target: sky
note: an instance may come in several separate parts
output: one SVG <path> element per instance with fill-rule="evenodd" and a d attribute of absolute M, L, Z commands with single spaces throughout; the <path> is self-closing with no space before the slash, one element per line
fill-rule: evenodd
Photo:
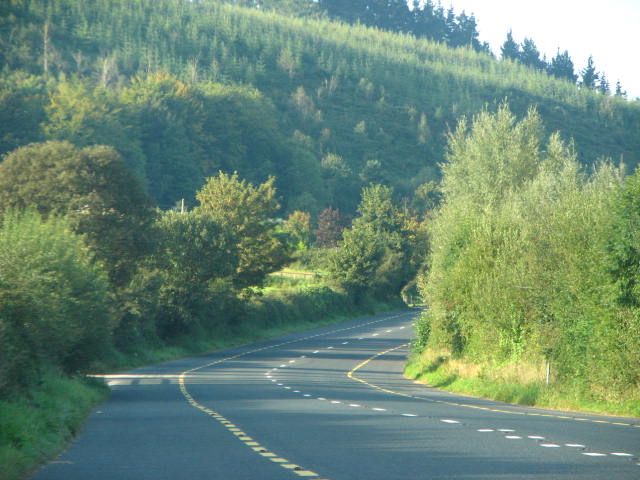
<path fill-rule="evenodd" d="M 574 63 L 576 74 L 586 66 L 588 56 L 592 54 L 596 70 L 604 72 L 613 90 L 618 79 L 631 100 L 640 96 L 640 0 L 532 0 L 443 0 L 441 4 L 447 8 L 451 5 L 458 14 L 463 10 L 468 14 L 475 14 L 481 41 L 487 41 L 498 57 L 508 31 L 512 29 L 515 42 L 521 43 L 525 37 L 533 38 L 538 50 L 550 60 L 560 50 L 568 50 Z"/>

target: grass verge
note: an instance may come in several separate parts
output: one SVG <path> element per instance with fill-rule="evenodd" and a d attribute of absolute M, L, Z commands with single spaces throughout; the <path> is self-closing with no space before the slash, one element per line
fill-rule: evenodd
<path fill-rule="evenodd" d="M 57 371 L 47 371 L 42 376 L 39 383 L 27 392 L 5 400 L 0 400 L 0 480 L 18 480 L 45 460 L 52 457 L 63 449 L 70 439 L 79 431 L 92 407 L 104 400 L 108 395 L 108 388 L 100 382 L 83 378 L 70 378 Z"/>
<path fill-rule="evenodd" d="M 553 384 L 547 386 L 542 380 L 531 380 L 532 375 L 521 375 L 522 379 L 528 377 L 525 381 L 518 381 L 517 375 L 504 375 L 504 371 L 498 371 L 457 360 L 453 360 L 447 355 L 427 351 L 420 354 L 415 354 L 411 356 L 405 368 L 404 374 L 406 378 L 419 381 L 429 386 L 456 393 L 516 404 L 536 407 L 622 416 L 640 417 L 640 398 L 624 398 L 613 400 L 597 398 L 580 386 Z"/>

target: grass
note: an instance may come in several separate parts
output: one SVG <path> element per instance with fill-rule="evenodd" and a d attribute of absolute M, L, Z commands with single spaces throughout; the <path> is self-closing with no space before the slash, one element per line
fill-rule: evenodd
<path fill-rule="evenodd" d="M 439 388 L 450 392 L 479 397 L 515 404 L 545 408 L 613 415 L 640 417 L 640 398 L 626 398 L 613 401 L 597 398 L 580 385 L 545 384 L 540 373 L 541 368 L 533 365 L 522 364 L 499 367 L 481 366 L 455 359 L 442 352 L 427 351 L 420 354 L 415 354 L 409 359 L 404 372 L 405 377 L 422 382 L 432 387 Z"/>
<path fill-rule="evenodd" d="M 101 383 L 83 378 L 69 378 L 56 371 L 48 371 L 42 375 L 40 383 L 28 391 L 7 400 L 0 400 L 0 480 L 11 480 L 23 478 L 25 474 L 33 470 L 36 466 L 59 453 L 80 429 L 92 407 L 104 400 L 108 394 L 108 388 Z"/>

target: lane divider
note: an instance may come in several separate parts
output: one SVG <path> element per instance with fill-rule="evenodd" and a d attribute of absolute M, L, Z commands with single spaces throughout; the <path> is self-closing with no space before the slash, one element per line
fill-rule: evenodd
<path fill-rule="evenodd" d="M 536 416 L 595 423 L 600 424 L 606 424 L 639 428 L 640 424 L 631 424 L 624 422 L 615 422 L 597 419 L 577 418 L 565 415 L 546 414 L 534 412 L 520 412 L 466 404 L 455 402 L 431 399 L 426 398 L 395 391 L 387 388 L 382 387 L 355 376 L 356 372 L 374 360 L 394 351 L 408 346 L 410 344 L 405 343 L 392 348 L 378 353 L 357 365 L 347 373 L 347 377 L 352 380 L 359 382 L 371 388 L 390 394 L 403 397 L 427 402 L 444 404 L 452 406 L 477 409 L 494 412 L 519 415 Z M 637 458 L 633 455 L 625 452 L 613 452 L 609 454 L 596 452 L 581 452 L 583 455 L 591 457 L 603 457 L 609 455 L 628 458 Z M 497 429 L 498 432 L 506 434 L 505 438 L 511 440 L 521 439 L 523 437 L 512 434 L 516 431 L 512 429 Z M 562 446 L 554 443 L 539 443 L 538 445 L 545 448 L 559 448 Z M 460 421 L 449 419 L 441 419 L 440 422 L 451 424 L 460 424 Z M 579 444 L 565 444 L 566 447 L 586 449 L 585 445 Z M 496 430 L 489 428 L 485 428 L 476 430 L 482 433 L 494 432 Z M 529 439 L 544 440 L 543 436 L 528 436 Z M 640 462 L 636 464 L 640 466 Z"/>
<path fill-rule="evenodd" d="M 345 328 L 332 330 L 328 332 L 306 336 L 305 337 L 247 351 L 207 363 L 184 371 L 178 375 L 179 390 L 189 404 L 214 419 L 255 453 L 269 460 L 300 477 L 318 480 L 327 480 L 314 471 L 302 467 L 289 461 L 285 458 L 268 449 L 218 412 L 200 403 L 192 396 L 187 387 L 187 379 L 195 372 L 232 360 L 252 354 L 320 337 L 357 329 L 392 319 L 416 314 L 412 312 L 411 314 L 405 313 L 395 315 Z M 287 367 L 284 363 L 281 368 Z"/>
<path fill-rule="evenodd" d="M 566 420 L 621 426 L 635 428 L 640 428 L 640 424 L 635 424 L 626 422 L 614 421 L 576 417 L 567 415 L 533 412 L 516 411 L 462 403 L 427 398 L 396 391 L 376 385 L 356 376 L 355 373 L 372 361 L 378 358 L 394 351 L 409 346 L 408 342 L 392 348 L 378 353 L 359 364 L 346 374 L 348 378 L 366 385 L 374 389 L 395 395 L 427 402 L 437 403 L 460 407 L 513 415 L 544 417 Z M 413 382 L 414 384 L 428 386 L 420 382 Z"/>

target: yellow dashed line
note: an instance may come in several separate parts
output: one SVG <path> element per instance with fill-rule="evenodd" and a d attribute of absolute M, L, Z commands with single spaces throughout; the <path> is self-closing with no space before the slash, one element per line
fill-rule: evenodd
<path fill-rule="evenodd" d="M 409 346 L 406 343 L 379 353 L 378 353 L 359 364 L 347 373 L 347 377 L 352 380 L 362 383 L 373 389 L 398 396 L 429 402 L 437 403 L 460 407 L 478 409 L 498 413 L 513 415 L 535 416 L 577 421 L 632 427 L 633 428 L 640 428 L 640 424 L 632 424 L 621 422 L 616 422 L 604 420 L 573 417 L 557 414 L 548 414 L 533 412 L 523 412 L 478 406 L 448 401 L 429 399 L 399 392 L 378 386 L 358 377 L 355 376 L 355 372 L 377 358 L 404 347 Z M 420 384 L 422 382 L 412 382 Z"/>

